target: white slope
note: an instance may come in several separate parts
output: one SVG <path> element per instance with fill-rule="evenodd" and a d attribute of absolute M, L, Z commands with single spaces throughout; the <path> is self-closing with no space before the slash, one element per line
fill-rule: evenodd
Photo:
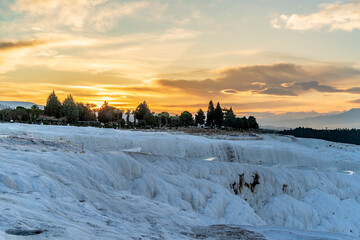
<path fill-rule="evenodd" d="M 360 146 L 332 143 L 326 141 L 269 135 L 254 137 L 219 139 L 168 133 L 124 131 L 107 129 L 11 124 L 0 124 L 0 239 L 193 239 L 194 228 L 208 226 L 222 224 L 244 228 L 261 233 L 268 239 L 358 239 L 360 235 Z M 20 230 L 47 230 L 38 235 L 24 237 L 7 234 L 7 232 Z M 244 174 L 243 181 L 251 184 L 256 173 L 259 177 L 259 183 L 253 190 L 240 183 L 239 175 Z M 233 187 L 239 192 L 239 185 L 243 186 L 241 194 L 235 194 Z"/>
<path fill-rule="evenodd" d="M 7 108 L 13 108 L 13 109 L 19 106 L 29 109 L 31 109 L 32 106 L 36 104 L 35 103 L 29 102 L 10 101 L 0 101 L 0 109 Z M 40 105 L 38 105 L 40 109 L 44 109 L 44 106 Z"/>

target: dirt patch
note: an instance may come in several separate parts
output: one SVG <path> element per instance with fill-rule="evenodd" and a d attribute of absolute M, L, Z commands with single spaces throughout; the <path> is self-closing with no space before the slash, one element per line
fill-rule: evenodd
<path fill-rule="evenodd" d="M 261 234 L 256 232 L 241 228 L 240 226 L 230 225 L 210 225 L 212 226 L 200 227 L 195 227 L 192 229 L 192 233 L 187 235 L 195 239 L 209 239 L 230 240 L 266 240 L 266 238 Z"/>

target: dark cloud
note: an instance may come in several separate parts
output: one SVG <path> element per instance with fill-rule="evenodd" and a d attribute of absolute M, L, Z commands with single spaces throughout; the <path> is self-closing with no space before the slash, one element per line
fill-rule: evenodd
<path fill-rule="evenodd" d="M 349 101 L 351 103 L 353 103 L 360 104 L 360 99 L 357 99 Z"/>
<path fill-rule="evenodd" d="M 298 95 L 293 92 L 287 89 L 285 89 L 281 87 L 276 87 L 278 88 L 268 88 L 264 90 L 257 92 L 259 93 L 271 95 L 290 96 L 296 96 Z"/>
<path fill-rule="evenodd" d="M 0 41 L 0 51 L 4 51 L 16 49 L 22 48 L 31 47 L 43 44 L 45 43 L 45 41 L 39 40 L 31 40 L 29 41 Z"/>
<path fill-rule="evenodd" d="M 322 84 L 317 81 L 308 81 L 306 82 L 295 83 L 288 85 L 290 86 L 283 86 L 287 89 L 291 89 L 295 91 L 298 90 L 308 91 L 313 89 L 319 92 L 325 92 L 330 93 L 339 92 L 343 92 L 347 90 L 338 89 L 334 87 L 327 85 Z"/>
<path fill-rule="evenodd" d="M 245 91 L 250 91 L 254 93 L 271 95 L 288 96 L 296 96 L 304 92 L 312 90 L 320 92 L 334 93 L 339 92 L 360 93 L 360 87 L 356 87 L 349 89 L 341 89 L 331 86 L 335 81 L 337 85 L 340 81 L 358 77 L 360 79 L 360 70 L 351 67 L 341 66 L 320 65 L 312 66 L 306 66 L 291 64 L 256 65 L 225 69 L 222 73 L 223 76 L 215 79 L 193 80 L 174 80 L 166 79 L 158 80 L 157 83 L 161 86 L 168 88 L 178 89 L 190 94 L 196 94 L 204 96 L 216 95 L 220 92 L 224 94 L 236 94 Z"/>
<path fill-rule="evenodd" d="M 356 87 L 348 89 L 347 88 L 346 92 L 357 94 L 360 94 L 360 87 Z"/>

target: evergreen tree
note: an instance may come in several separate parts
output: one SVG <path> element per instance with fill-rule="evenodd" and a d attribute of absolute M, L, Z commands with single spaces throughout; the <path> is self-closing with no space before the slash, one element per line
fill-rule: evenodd
<path fill-rule="evenodd" d="M 195 115 L 195 120 L 196 124 L 200 124 L 200 125 L 204 124 L 205 120 L 205 115 L 202 109 L 199 109 L 197 113 Z"/>
<path fill-rule="evenodd" d="M 185 112 L 182 112 L 179 118 L 180 125 L 188 127 L 189 126 L 193 124 L 193 118 L 191 113 L 187 111 L 183 111 Z"/>
<path fill-rule="evenodd" d="M 236 117 L 236 116 L 233 111 L 231 107 L 230 109 L 226 110 L 228 109 L 225 110 L 224 119 L 224 126 L 229 127 L 234 127 L 234 121 Z"/>
<path fill-rule="evenodd" d="M 79 116 L 78 108 L 73 98 L 70 93 L 64 101 L 61 107 L 61 110 L 62 116 L 66 118 L 68 123 L 74 124 L 78 122 Z"/>
<path fill-rule="evenodd" d="M 253 116 L 249 116 L 248 121 L 250 130 L 251 129 L 258 129 L 259 127 L 258 123 L 257 122 L 255 117 Z"/>
<path fill-rule="evenodd" d="M 207 114 L 206 125 L 212 127 L 214 126 L 214 113 L 215 111 L 214 106 L 212 101 L 212 99 L 209 103 Z"/>
<path fill-rule="evenodd" d="M 56 95 L 54 91 L 48 96 L 47 103 L 44 110 L 44 114 L 48 116 L 60 117 L 61 111 L 61 104 Z"/>
<path fill-rule="evenodd" d="M 223 124 L 224 116 L 224 115 L 219 102 L 218 102 L 216 107 L 214 111 L 214 121 L 215 125 L 219 128 L 221 128 L 222 124 Z"/>
<path fill-rule="evenodd" d="M 249 128 L 248 119 L 247 121 L 246 117 L 242 117 L 244 118 L 235 118 L 233 122 L 233 127 L 238 130 L 248 130 Z"/>
<path fill-rule="evenodd" d="M 296 137 L 309 138 L 314 138 L 337 142 L 347 143 L 360 145 L 360 129 L 347 129 L 321 130 L 309 128 L 300 127 L 298 128 L 288 130 L 284 130 L 279 133 L 283 134 L 292 135 Z"/>
<path fill-rule="evenodd" d="M 145 113 L 143 120 L 145 122 L 145 126 L 146 125 L 154 126 L 156 122 L 155 123 L 155 118 L 153 114 L 154 113 L 152 113 L 149 111 Z"/>
<path fill-rule="evenodd" d="M 249 128 L 249 123 L 248 119 L 244 116 L 242 119 L 241 117 L 240 128 L 244 130 L 248 130 Z"/>
<path fill-rule="evenodd" d="M 140 121 L 141 119 L 142 121 L 147 113 L 151 113 L 151 112 L 145 100 L 143 103 L 139 104 L 134 112 L 135 118 Z"/>

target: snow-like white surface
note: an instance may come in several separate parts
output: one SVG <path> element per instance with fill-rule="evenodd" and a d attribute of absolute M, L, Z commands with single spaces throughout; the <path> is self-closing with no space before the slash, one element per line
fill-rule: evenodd
<path fill-rule="evenodd" d="M 11 108 L 15 109 L 16 108 L 19 106 L 29 109 L 31 109 L 31 107 L 36 103 L 28 102 L 11 101 L 0 101 L 0 109 Z M 40 105 L 37 106 L 41 109 L 44 109 L 44 106 Z"/>
<path fill-rule="evenodd" d="M 123 131 L 107 129 L 12 124 L 0 124 L 0 239 L 32 239 L 32 236 L 22 237 L 6 234 L 7 229 L 46 229 L 44 233 L 36 235 L 36 239 L 190 239 L 193 227 L 219 224 L 236 225 L 261 233 L 268 239 L 358 239 L 360 235 L 360 147 L 317 140 L 270 135 L 262 135 L 253 139 L 247 137 L 242 140 L 227 140 L 173 133 Z M 254 193 L 244 185 L 241 194 L 235 194 L 230 185 L 239 186 L 239 174 L 244 174 L 244 181 L 251 184 L 254 175 L 258 173 L 260 184 L 255 186 Z"/>

